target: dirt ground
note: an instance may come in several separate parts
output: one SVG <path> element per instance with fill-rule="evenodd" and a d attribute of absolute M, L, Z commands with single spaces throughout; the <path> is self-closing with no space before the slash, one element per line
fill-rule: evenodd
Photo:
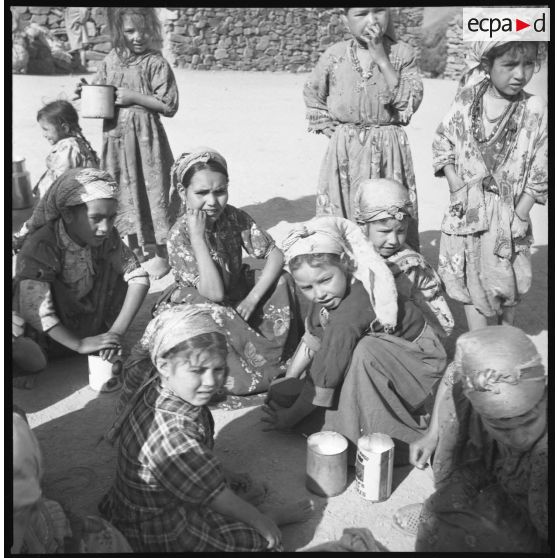
<path fill-rule="evenodd" d="M 196 72 L 179 69 L 176 73 L 180 94 L 180 109 L 173 119 L 162 119 L 175 156 L 197 145 L 216 147 L 228 160 L 231 180 L 229 203 L 245 209 L 277 238 L 283 235 L 288 223 L 312 218 L 319 165 L 326 148 L 326 138 L 307 133 L 301 90 L 306 74 L 239 72 Z M 286 502 L 310 495 L 318 506 L 310 521 L 283 529 L 286 550 L 298 550 L 339 537 L 346 527 L 368 527 L 385 550 L 413 551 L 414 538 L 403 534 L 392 525 L 392 514 L 403 505 L 424 500 L 433 490 L 431 472 L 404 468 L 395 469 L 392 497 L 382 503 L 366 502 L 356 493 L 353 475 L 345 492 L 329 500 L 309 494 L 304 486 L 306 439 L 294 434 L 262 432 L 259 406 L 231 411 L 216 410 L 216 451 L 226 465 L 248 472 L 271 485 L 270 501 Z M 117 394 L 98 394 L 89 388 L 86 357 L 78 356 L 52 362 L 31 391 L 13 389 L 13 401 L 25 410 L 41 444 L 45 460 L 44 494 L 81 513 L 96 513 L 96 504 L 112 482 L 115 468 L 115 450 L 100 438 L 112 419 Z M 424 254 L 433 264 L 437 261 L 440 222 L 448 196 L 446 183 L 432 176 L 430 149 L 433 131 L 450 104 L 456 88 L 455 81 L 425 80 L 424 101 L 406 130 L 410 140 L 418 186 L 421 240 Z M 80 76 L 17 76 L 13 80 L 13 153 L 24 157 L 33 182 L 40 177 L 49 148 L 34 118 L 43 103 L 72 96 L 73 87 Z M 545 359 L 547 355 L 548 305 L 548 220 L 546 207 L 537 206 L 531 211 L 536 242 L 533 251 L 533 287 L 518 310 L 517 323 L 532 338 Z M 140 336 L 148 320 L 150 308 L 160 292 L 172 279 L 168 276 L 152 284 L 149 294 L 125 341 L 128 347 Z M 97 150 L 101 150 L 101 120 L 82 119 L 83 132 Z M 456 337 L 466 329 L 463 311 L 457 304 L 450 303 L 456 319 L 456 331 L 446 346 L 451 354 Z M 545 67 L 534 78 L 527 89 L 547 97 Z M 29 212 L 13 212 L 14 228 Z"/>

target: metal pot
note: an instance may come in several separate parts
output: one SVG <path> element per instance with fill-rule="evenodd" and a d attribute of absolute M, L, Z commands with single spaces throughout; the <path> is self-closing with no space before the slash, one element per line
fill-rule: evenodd
<path fill-rule="evenodd" d="M 103 118 L 110 119 L 114 118 L 115 106 L 115 100 L 116 88 L 111 85 L 89 85 L 83 84 L 81 92 L 81 116 L 85 118 Z"/>
<path fill-rule="evenodd" d="M 25 170 L 25 158 L 18 158 L 12 161 L 12 209 L 24 209 L 33 206 L 34 201 L 33 197 L 29 172 Z"/>

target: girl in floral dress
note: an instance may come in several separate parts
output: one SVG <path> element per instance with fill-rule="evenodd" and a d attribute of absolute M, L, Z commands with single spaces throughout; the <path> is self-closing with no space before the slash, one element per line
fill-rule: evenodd
<path fill-rule="evenodd" d="M 408 189 L 412 205 L 412 220 L 409 226 L 408 243 L 414 250 L 419 250 L 418 222 L 418 207 L 414 171 L 409 143 L 403 127 L 407 125 L 422 101 L 423 86 L 415 62 L 415 55 L 412 47 L 396 40 L 389 8 L 345 8 L 344 20 L 353 38 L 333 45 L 324 52 L 303 90 L 310 130 L 330 137 L 328 148 L 319 175 L 317 203 L 317 215 L 335 215 L 354 220 L 354 195 L 359 180 L 371 178 L 394 178 Z"/>
<path fill-rule="evenodd" d="M 102 168 L 110 173 L 120 185 L 119 209 L 116 226 L 140 261 L 144 258 L 142 246 L 155 242 L 155 258 L 149 264 L 149 271 L 154 278 L 162 277 L 170 270 L 166 248 L 167 235 L 179 205 L 179 199 L 169 199 L 169 173 L 173 160 L 171 149 L 159 115 L 173 117 L 178 109 L 178 92 L 173 72 L 168 62 L 156 48 L 161 41 L 161 29 L 154 8 L 108 8 L 108 23 L 114 47 L 100 64 L 94 83 L 116 86 L 116 111 L 113 119 L 105 119 L 103 129 Z M 81 83 L 76 93 L 80 94 Z"/>
<path fill-rule="evenodd" d="M 483 42 L 474 45 L 472 53 L 485 77 L 461 89 L 448 113 L 438 127 L 433 144 L 434 169 L 436 176 L 445 175 L 450 189 L 450 203 L 442 222 L 439 264 L 439 273 L 445 283 L 448 295 L 464 304 L 470 330 L 486 326 L 488 317 L 497 315 L 500 322 L 513 326 L 515 308 L 521 296 L 529 290 L 531 283 L 530 245 L 533 241 L 529 212 L 535 203 L 546 203 L 548 186 L 547 149 L 547 103 L 540 97 L 525 93 L 524 88 L 531 79 L 537 63 L 537 43 L 515 42 L 493 43 Z"/>
<path fill-rule="evenodd" d="M 228 393 L 236 395 L 256 394 L 266 390 L 272 380 L 285 369 L 284 363 L 293 354 L 299 339 L 299 311 L 292 278 L 282 270 L 284 261 L 282 253 L 267 232 L 259 227 L 245 212 L 227 204 L 228 196 L 228 173 L 226 160 L 213 149 L 204 147 L 182 155 L 176 161 L 172 169 L 172 187 L 176 188 L 185 206 L 185 211 L 177 221 L 169 233 L 168 250 L 175 281 L 163 294 L 156 307 L 155 314 L 169 306 L 191 304 L 206 305 L 227 336 L 229 347 L 227 362 L 229 373 L 225 388 Z M 138 344 L 126 369 L 125 390 L 133 391 L 149 373 L 151 366 L 143 348 Z M 253 270 L 241 261 L 243 248 L 251 257 L 266 260 L 262 271 Z"/>

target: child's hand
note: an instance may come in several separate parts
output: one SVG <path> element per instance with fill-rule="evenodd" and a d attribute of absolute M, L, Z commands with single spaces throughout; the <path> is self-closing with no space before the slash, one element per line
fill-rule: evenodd
<path fill-rule="evenodd" d="M 424 469 L 435 450 L 438 442 L 438 434 L 428 431 L 425 435 L 410 444 L 409 456 L 409 460 L 412 465 L 420 469 Z"/>
<path fill-rule="evenodd" d="M 259 513 L 259 516 L 254 521 L 252 525 L 268 542 L 268 549 L 272 549 L 279 545 L 281 541 L 281 533 L 278 527 L 272 519 L 263 513 Z"/>
<path fill-rule="evenodd" d="M 275 430 L 289 431 L 296 423 L 289 408 L 283 408 L 271 400 L 267 405 L 262 406 L 262 410 L 266 415 L 260 420 L 269 424 L 269 426 L 261 429 L 265 432 Z"/>
<path fill-rule="evenodd" d="M 259 298 L 255 295 L 253 293 L 249 293 L 246 298 L 241 301 L 236 307 L 237 313 L 246 321 L 250 318 L 259 302 Z"/>
<path fill-rule="evenodd" d="M 528 217 L 524 219 L 515 212 L 514 213 L 511 225 L 511 231 L 513 239 L 521 239 L 526 236 L 529 225 Z"/>
<path fill-rule="evenodd" d="M 80 354 L 89 354 L 106 349 L 114 349 L 119 350 L 121 347 L 121 335 L 110 331 L 103 334 L 84 338 L 79 341 L 79 344 L 76 352 Z"/>
<path fill-rule="evenodd" d="M 128 106 L 136 103 L 136 92 L 126 88 L 120 87 L 116 89 L 116 93 L 115 104 L 118 106 Z"/>
<path fill-rule="evenodd" d="M 187 223 L 188 229 L 191 239 L 202 240 L 205 238 L 206 214 L 203 210 L 187 208 L 186 211 Z"/>
<path fill-rule="evenodd" d="M 71 100 L 76 100 L 81 98 L 82 89 L 83 85 L 88 85 L 88 82 L 83 78 L 81 78 L 79 82 L 76 85 L 74 92 L 75 97 Z"/>
<path fill-rule="evenodd" d="M 372 23 L 365 28 L 363 35 L 363 40 L 367 43 L 368 49 L 373 61 L 377 63 L 387 58 L 383 44 L 383 32 L 380 25 L 377 23 Z"/>
<path fill-rule="evenodd" d="M 321 132 L 329 138 L 331 138 L 337 127 L 337 125 L 332 122 L 327 122 L 327 127 L 322 129 Z"/>

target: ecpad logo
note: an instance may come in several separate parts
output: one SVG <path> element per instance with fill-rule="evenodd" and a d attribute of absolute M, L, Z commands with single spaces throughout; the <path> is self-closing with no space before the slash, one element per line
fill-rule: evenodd
<path fill-rule="evenodd" d="M 501 7 L 497 8 L 463 8 L 463 41 L 550 41 L 550 19 L 549 8 L 510 8 Z"/>

